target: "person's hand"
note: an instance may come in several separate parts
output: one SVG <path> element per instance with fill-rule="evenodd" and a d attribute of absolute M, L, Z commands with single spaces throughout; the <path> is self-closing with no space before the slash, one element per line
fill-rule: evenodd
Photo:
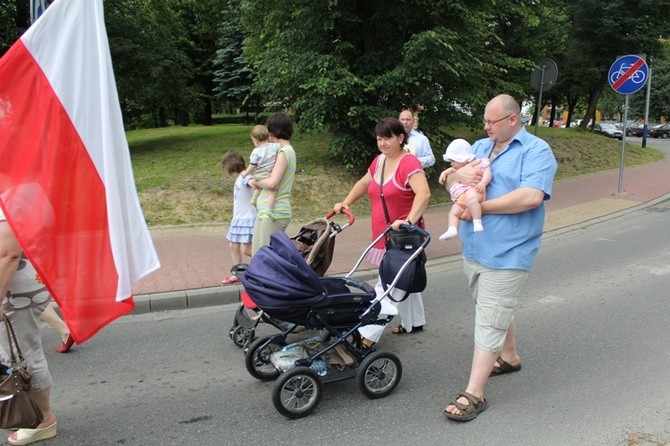
<path fill-rule="evenodd" d="M 341 213 L 343 208 L 349 210 L 349 206 L 345 205 L 344 203 L 338 202 L 333 207 L 333 211 L 336 213 Z"/>
<path fill-rule="evenodd" d="M 249 180 L 247 184 L 253 188 L 256 189 L 258 188 L 255 178 L 254 180 L 253 178 Z"/>
<path fill-rule="evenodd" d="M 485 190 L 485 187 L 480 183 L 478 183 L 474 188 L 479 194 L 483 194 Z"/>
<path fill-rule="evenodd" d="M 392 229 L 397 230 L 401 229 L 400 228 L 400 225 L 406 225 L 408 224 L 407 220 L 403 220 L 400 219 L 396 220 L 391 224 Z"/>
<path fill-rule="evenodd" d="M 438 181 L 440 185 L 445 185 L 448 174 L 449 169 L 444 169 L 446 170 L 442 171 L 439 177 Z"/>

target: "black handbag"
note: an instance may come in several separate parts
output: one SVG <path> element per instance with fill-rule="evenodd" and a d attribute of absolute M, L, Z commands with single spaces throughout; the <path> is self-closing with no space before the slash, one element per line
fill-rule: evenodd
<path fill-rule="evenodd" d="M 31 388 L 31 374 L 26 368 L 24 359 L 13 328 L 6 315 L 4 321 L 10 346 L 11 361 L 10 368 L 5 368 L 5 373 L 11 371 L 10 375 L 5 375 L 1 378 L 0 387 L 0 429 L 36 428 L 44 419 L 43 413 L 29 392 Z"/>
<path fill-rule="evenodd" d="M 403 266 L 420 247 L 423 242 L 423 238 L 419 233 L 401 229 L 399 230 L 389 230 L 386 236 L 386 252 L 379 266 L 379 275 L 384 291 L 393 282 Z M 394 287 L 405 292 L 403 298 L 397 299 L 389 293 L 388 298 L 397 302 L 405 300 L 410 294 L 423 291 L 427 284 L 427 275 L 425 267 L 426 257 L 424 250 L 404 269 Z M 384 171 L 386 158 L 383 160 L 380 178 L 380 196 L 387 224 L 391 226 L 390 216 L 385 201 L 383 193 Z"/>

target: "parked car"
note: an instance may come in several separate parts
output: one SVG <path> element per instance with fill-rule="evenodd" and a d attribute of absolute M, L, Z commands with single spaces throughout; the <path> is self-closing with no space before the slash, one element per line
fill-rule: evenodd
<path fill-rule="evenodd" d="M 623 139 L 623 133 L 621 130 L 617 129 L 615 125 L 610 123 L 599 123 L 594 125 L 594 132 L 612 138 Z"/>
<path fill-rule="evenodd" d="M 627 125 L 626 132 L 626 136 L 632 136 L 641 137 L 643 133 L 644 128 L 644 124 L 634 123 Z"/>
<path fill-rule="evenodd" d="M 669 123 L 654 127 L 649 130 L 649 136 L 656 138 L 660 137 L 665 139 L 666 138 L 670 137 L 670 123 Z"/>

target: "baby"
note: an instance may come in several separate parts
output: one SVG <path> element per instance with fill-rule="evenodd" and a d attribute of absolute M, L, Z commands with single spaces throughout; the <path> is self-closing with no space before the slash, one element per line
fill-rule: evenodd
<path fill-rule="evenodd" d="M 255 181 L 260 181 L 269 177 L 275 164 L 276 156 L 279 146 L 278 144 L 269 142 L 269 133 L 267 127 L 263 125 L 257 125 L 252 129 L 251 138 L 255 147 L 251 153 L 249 165 L 246 170 L 240 173 L 241 177 L 251 174 Z M 267 190 L 268 202 L 268 209 L 272 210 L 275 204 L 276 194 L 276 190 Z M 255 188 L 251 201 L 251 205 L 255 205 L 260 192 L 260 188 Z"/>
<path fill-rule="evenodd" d="M 463 139 L 456 139 L 449 144 L 443 157 L 445 161 L 451 162 L 451 167 L 442 172 L 439 180 L 440 184 L 446 184 L 447 177 L 463 166 L 470 164 L 478 171 L 482 173 L 482 177 L 479 183 L 474 187 L 458 182 L 454 183 L 448 188 L 453 204 L 449 213 L 448 224 L 448 230 L 438 238 L 444 242 L 457 236 L 460 217 L 466 208 L 470 211 L 473 219 L 473 232 L 480 232 L 484 230 L 482 223 L 482 212 L 480 202 L 485 201 L 486 191 L 486 186 L 490 183 L 492 176 L 490 168 L 490 161 L 486 158 L 476 159 L 470 144 Z"/>

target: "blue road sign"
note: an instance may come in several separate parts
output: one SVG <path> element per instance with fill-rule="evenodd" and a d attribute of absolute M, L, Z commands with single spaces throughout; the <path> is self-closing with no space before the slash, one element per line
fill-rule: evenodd
<path fill-rule="evenodd" d="M 636 92 L 644 86 L 648 77 L 648 66 L 642 57 L 635 55 L 626 55 L 618 58 L 612 65 L 609 71 L 608 80 L 611 87 L 617 92 L 623 94 L 631 94 Z"/>

